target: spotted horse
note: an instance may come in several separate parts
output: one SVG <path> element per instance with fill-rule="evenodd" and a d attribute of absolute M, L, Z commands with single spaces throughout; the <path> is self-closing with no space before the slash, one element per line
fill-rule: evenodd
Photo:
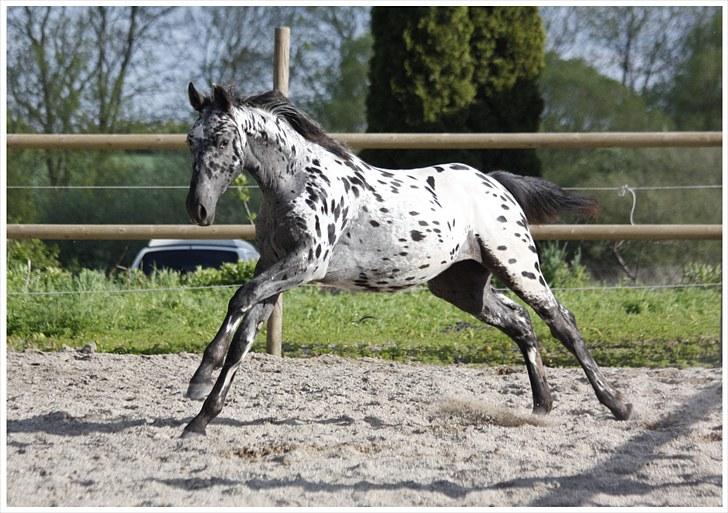
<path fill-rule="evenodd" d="M 543 277 L 529 225 L 554 218 L 561 212 L 593 213 L 597 205 L 591 200 L 570 194 L 548 181 L 498 171 L 487 174 L 464 164 L 445 164 L 416 169 L 391 170 L 370 166 L 333 139 L 282 95 L 273 91 L 238 99 L 230 89 L 214 85 L 211 96 L 202 96 L 191 82 L 188 87 L 189 102 L 199 115 L 187 138 L 193 158 L 193 173 L 185 207 L 192 220 L 203 227 L 213 223 L 217 201 L 237 175 L 247 169 L 262 190 L 262 204 L 255 227 L 261 256 L 253 278 L 234 292 L 221 327 L 207 347 L 186 393 L 189 398 L 205 401 L 199 414 L 186 426 L 183 436 L 205 433 L 206 425 L 220 413 L 234 376 L 281 292 L 312 281 L 349 289 L 389 292 L 426 284 L 435 295 L 508 334 L 523 354 L 532 390 L 534 414 L 546 414 L 552 409 L 552 399 L 531 321 L 526 309 L 491 287 L 491 275 L 507 285 L 547 323 L 552 334 L 577 357 L 599 400 L 619 419 L 628 419 L 633 409 L 605 379 L 584 343 L 573 316 L 555 297 Z M 212 373 L 221 367 L 216 381 Z"/>

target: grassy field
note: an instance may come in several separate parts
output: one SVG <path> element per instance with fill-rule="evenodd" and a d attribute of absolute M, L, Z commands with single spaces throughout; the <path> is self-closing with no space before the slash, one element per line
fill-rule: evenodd
<path fill-rule="evenodd" d="M 132 292 L 128 288 L 179 288 L 179 278 L 172 274 L 129 283 L 107 280 L 100 273 L 86 272 L 72 278 L 64 275 L 33 277 L 10 273 L 8 288 L 8 346 L 13 349 L 35 348 L 54 351 L 64 346 L 79 347 L 93 341 L 100 351 L 132 353 L 200 352 L 220 325 L 233 288 Z M 426 289 L 395 294 L 335 293 L 309 285 L 286 294 L 284 309 L 284 352 L 291 356 L 332 354 L 442 363 L 456 362 L 502 364 L 519 364 L 523 361 L 514 343 L 507 337 L 431 295 Z M 592 354 L 604 366 L 720 366 L 720 290 L 692 288 L 672 290 L 644 290 L 558 291 L 559 298 L 574 313 Z M 549 333 L 547 326 L 531 312 L 542 346 L 544 362 L 550 366 L 572 366 L 577 362 Z M 12 292 L 39 290 L 63 294 L 53 295 L 16 295 Z M 253 350 L 264 351 L 264 335 L 260 334 Z"/>

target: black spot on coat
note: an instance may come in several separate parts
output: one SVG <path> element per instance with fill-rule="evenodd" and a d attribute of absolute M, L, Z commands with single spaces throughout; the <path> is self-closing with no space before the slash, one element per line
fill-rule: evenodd
<path fill-rule="evenodd" d="M 412 230 L 410 233 L 412 240 L 417 241 L 423 240 L 425 237 L 422 233 L 416 230 Z"/>

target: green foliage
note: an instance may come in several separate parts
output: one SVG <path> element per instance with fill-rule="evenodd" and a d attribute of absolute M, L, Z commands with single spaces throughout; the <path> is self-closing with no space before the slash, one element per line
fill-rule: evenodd
<path fill-rule="evenodd" d="M 587 63 L 579 59 L 564 60 L 552 53 L 546 55 L 546 66 L 540 78 L 540 85 L 546 107 L 541 120 L 541 129 L 545 132 L 629 131 L 665 130 L 670 128 L 669 118 L 660 112 L 651 111 L 642 97 L 617 81 L 601 74 Z M 568 154 L 563 151 L 558 154 Z"/>
<path fill-rule="evenodd" d="M 195 272 L 190 273 L 183 277 L 182 282 L 188 285 L 193 286 L 228 285 L 240 285 L 251 279 L 254 275 L 256 263 L 249 261 L 239 261 L 234 263 L 226 262 L 219 269 L 211 268 L 198 268 Z"/>
<path fill-rule="evenodd" d="M 252 198 L 251 190 L 248 186 L 250 185 L 247 173 L 240 173 L 231 184 L 234 186 L 235 195 L 240 202 L 241 202 L 246 214 L 249 223 L 254 223 L 256 218 L 256 212 L 251 211 L 249 204 Z"/>
<path fill-rule="evenodd" d="M 58 257 L 59 251 L 57 246 L 35 239 L 28 240 L 8 240 L 7 253 L 7 262 L 8 267 L 23 266 L 29 266 L 33 269 L 45 269 L 59 266 Z"/>
<path fill-rule="evenodd" d="M 139 272 L 125 273 L 109 278 L 96 271 L 85 271 L 75 275 L 55 268 L 41 272 L 16 266 L 8 271 L 7 346 L 18 351 L 27 348 L 57 350 L 65 345 L 79 347 L 93 340 L 101 351 L 155 353 L 203 350 L 223 319 L 232 288 L 176 290 L 183 285 L 221 283 L 227 279 L 159 272 L 148 277 Z M 522 358 L 515 344 L 498 330 L 489 327 L 421 289 L 398 294 L 335 293 L 312 286 L 295 289 L 285 295 L 284 350 L 288 356 L 334 354 L 444 363 L 461 362 L 500 364 L 522 364 Z M 671 291 L 609 290 L 590 292 L 561 290 L 557 296 L 575 315 L 589 347 L 600 365 L 650 366 L 720 365 L 720 292 L 714 289 L 687 289 Z M 547 326 L 531 311 L 546 366 L 577 365 L 572 354 L 551 337 Z M 49 296 L 17 294 L 24 291 L 45 291 L 57 293 Z M 263 337 L 259 335 L 256 350 L 262 350 Z M 141 289 L 162 289 L 150 293 Z"/>
<path fill-rule="evenodd" d="M 537 8 L 533 7 L 470 7 L 470 16 L 475 28 L 471 42 L 471 52 L 476 63 L 473 79 L 477 89 L 476 98 L 468 110 L 467 132 L 537 132 L 544 104 L 538 86 L 538 79 L 544 67 L 544 55 L 545 35 Z M 470 162 L 477 168 L 484 170 L 504 169 L 526 175 L 542 175 L 541 165 L 535 150 L 511 150 L 498 149 L 471 153 Z"/>
<path fill-rule="evenodd" d="M 570 257 L 567 248 L 567 244 L 561 245 L 555 243 L 545 243 L 540 246 L 540 264 L 542 273 L 547 283 L 553 288 L 570 288 L 583 287 L 587 285 L 589 281 L 589 274 L 587 269 L 581 262 L 581 251 L 578 247 Z"/>
<path fill-rule="evenodd" d="M 326 130 L 333 132 L 363 132 L 366 126 L 366 97 L 368 86 L 368 74 L 372 45 L 372 36 L 368 33 L 355 38 L 343 40 L 339 49 L 340 59 L 338 73 L 332 74 L 329 68 L 324 69 L 319 78 L 328 92 L 328 98 L 313 102 L 305 102 L 305 107 Z"/>
<path fill-rule="evenodd" d="M 685 42 L 687 49 L 685 58 L 679 64 L 675 78 L 669 88 L 664 104 L 666 109 L 672 116 L 679 130 L 722 130 L 722 91 L 721 84 L 723 59 L 722 52 L 722 18 L 720 10 L 711 17 L 701 20 L 692 30 Z"/>
<path fill-rule="evenodd" d="M 533 9 L 509 8 L 501 9 L 490 7 L 488 8 L 470 8 L 470 18 L 475 30 L 471 42 L 471 51 L 476 63 L 474 81 L 486 95 L 496 94 L 514 87 L 519 80 L 536 80 L 544 66 L 544 55 L 543 51 L 545 36 L 540 18 Z"/>
<path fill-rule="evenodd" d="M 701 263 L 692 262 L 683 267 L 682 273 L 682 283 L 689 284 L 703 284 L 720 283 L 722 279 L 722 268 L 720 264 L 712 265 Z"/>
<path fill-rule="evenodd" d="M 367 100 L 368 131 L 375 132 L 482 132 L 537 131 L 542 104 L 535 82 L 543 66 L 544 35 L 537 9 L 529 7 L 466 7 L 372 8 L 373 54 L 370 71 L 370 88 Z M 532 151 L 373 151 L 362 152 L 363 158 L 387 167 L 412 167 L 446 161 L 466 162 L 484 170 L 506 168 L 525 174 L 540 174 L 538 161 Z"/>
<path fill-rule="evenodd" d="M 401 8 L 373 7 L 372 14 L 373 55 L 370 66 L 370 88 L 367 100 L 367 112 L 370 131 L 405 131 L 409 128 L 440 120 L 444 115 L 455 112 L 469 104 L 476 92 L 472 83 L 473 61 L 468 48 L 473 28 L 468 16 L 468 7 L 431 7 Z"/>
<path fill-rule="evenodd" d="M 40 152 L 36 151 L 21 150 L 6 152 L 7 164 L 7 186 L 19 185 L 28 186 L 44 185 L 41 171 L 44 170 L 45 163 Z M 37 222 L 41 209 L 37 192 L 29 189 L 9 189 L 7 193 L 7 218 L 9 223 L 17 223 L 21 222 L 30 223 Z"/>
<path fill-rule="evenodd" d="M 604 148 L 600 149 L 538 150 L 544 169 L 544 177 L 564 187 L 618 187 L 622 186 L 709 185 L 721 183 L 721 153 L 719 148 L 662 148 L 656 149 Z M 542 129 L 546 131 L 659 131 L 673 129 L 673 121 L 644 98 L 616 81 L 603 76 L 582 60 L 562 60 L 550 53 L 540 82 L 546 106 L 542 120 Z M 619 254 L 633 274 L 645 282 L 674 281 L 680 278 L 679 271 L 689 260 L 713 265 L 721 260 L 720 243 L 712 241 L 626 241 L 619 247 Z M 634 223 L 662 224 L 721 223 L 721 201 L 719 189 L 703 190 L 674 190 L 636 191 Z M 582 243 L 582 261 L 590 270 L 592 275 L 601 279 L 616 280 L 622 278 L 612 242 Z M 600 212 L 596 222 L 607 224 L 629 223 L 633 199 L 632 194 L 606 190 L 584 192 L 600 202 Z"/>

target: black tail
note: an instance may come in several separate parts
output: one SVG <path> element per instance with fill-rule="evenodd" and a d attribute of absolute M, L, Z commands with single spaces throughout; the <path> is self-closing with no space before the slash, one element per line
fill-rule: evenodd
<path fill-rule="evenodd" d="M 595 200 L 567 192 L 557 185 L 546 180 L 534 177 L 517 175 L 503 171 L 489 172 L 489 176 L 497 180 L 512 194 L 523 210 L 529 223 L 541 223 L 556 219 L 560 213 L 575 213 L 587 216 L 594 217 L 598 211 L 598 205 Z"/>

